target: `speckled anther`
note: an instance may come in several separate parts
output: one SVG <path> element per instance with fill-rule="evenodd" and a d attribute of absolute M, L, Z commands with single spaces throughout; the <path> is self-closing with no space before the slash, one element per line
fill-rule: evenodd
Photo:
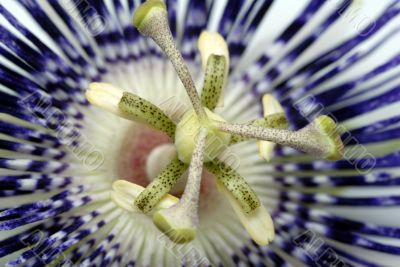
<path fill-rule="evenodd" d="M 240 221 L 254 242 L 261 246 L 267 245 L 274 240 L 275 236 L 274 224 L 271 217 L 266 208 L 262 205 L 255 210 L 249 213 L 245 213 L 235 198 L 231 193 L 220 181 L 216 181 L 217 188 L 222 192 L 229 202 Z"/>
<path fill-rule="evenodd" d="M 177 159 L 174 159 L 140 194 L 136 199 L 135 202 L 136 207 L 143 212 L 147 213 L 153 209 L 165 195 L 169 192 L 179 179 L 187 168 L 188 166 Z"/>
<path fill-rule="evenodd" d="M 158 130 L 162 131 L 172 138 L 175 136 L 176 127 L 173 121 L 167 116 L 166 116 L 162 110 L 153 104 L 146 100 L 132 93 L 124 92 L 122 97 L 118 105 L 120 110 L 124 113 L 125 116 L 134 120 L 138 122 L 145 123 Z"/>
<path fill-rule="evenodd" d="M 116 180 L 112 186 L 113 190 L 111 193 L 111 198 L 115 204 L 127 211 L 132 212 L 141 212 L 136 206 L 132 204 L 141 193 L 146 189 L 141 186 L 124 180 Z M 178 203 L 178 198 L 175 197 L 169 194 L 165 194 L 160 200 L 154 208 L 156 209 L 163 209 L 168 208 Z"/>
<path fill-rule="evenodd" d="M 261 205 L 259 200 L 256 194 L 250 186 L 241 175 L 234 170 L 229 166 L 223 162 L 216 160 L 206 164 L 207 169 L 215 175 L 218 180 L 234 197 L 240 205 L 244 212 L 248 214 L 255 210 Z"/>
<path fill-rule="evenodd" d="M 198 41 L 198 48 L 200 53 L 202 64 L 202 68 L 205 73 L 205 80 L 201 98 L 202 104 L 212 110 L 214 110 L 217 106 L 219 107 L 223 106 L 224 92 L 225 86 L 227 82 L 230 65 L 230 59 L 228 45 L 224 38 L 219 33 L 215 32 L 203 31 L 200 35 Z"/>
<path fill-rule="evenodd" d="M 208 58 L 203 89 L 201 95 L 201 99 L 202 105 L 207 107 L 208 109 L 213 110 L 216 108 L 221 95 L 224 84 L 225 77 L 227 65 L 226 64 L 226 60 L 224 56 L 212 55 Z"/>

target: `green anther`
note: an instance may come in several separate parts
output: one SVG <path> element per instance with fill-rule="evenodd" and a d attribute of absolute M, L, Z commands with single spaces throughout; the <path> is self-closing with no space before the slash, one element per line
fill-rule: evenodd
<path fill-rule="evenodd" d="M 172 188 L 176 183 L 181 176 L 188 167 L 188 165 L 183 163 L 177 159 L 174 159 L 148 186 L 142 191 L 135 201 L 135 206 L 139 209 L 145 213 L 150 212 L 159 202 Z"/>
<path fill-rule="evenodd" d="M 223 162 L 216 160 L 213 161 L 206 164 L 207 169 L 215 175 L 216 177 L 227 190 L 231 192 L 235 199 L 237 200 L 244 212 L 248 213 L 248 214 L 258 208 L 261 204 L 256 194 L 250 186 L 243 177 L 229 166 Z"/>
<path fill-rule="evenodd" d="M 226 60 L 224 56 L 212 55 L 207 59 L 207 68 L 206 68 L 204 84 L 203 89 L 201 96 L 201 101 L 203 106 L 206 106 L 209 110 L 214 110 L 217 105 L 223 89 L 225 79 L 226 69 Z"/>
<path fill-rule="evenodd" d="M 148 101 L 138 96 L 125 91 L 118 105 L 120 110 L 123 112 L 133 120 L 150 125 L 152 127 L 165 133 L 174 140 L 175 135 L 176 126 L 172 120 L 160 109 L 156 106 Z"/>
<path fill-rule="evenodd" d="M 134 26 L 140 29 L 143 23 L 146 19 L 148 15 L 151 15 L 151 12 L 155 10 L 153 8 L 159 9 L 166 10 L 166 6 L 164 2 L 160 0 L 148 0 L 140 6 L 139 7 L 135 12 L 134 14 L 133 21 Z"/>
<path fill-rule="evenodd" d="M 285 113 L 281 112 L 283 113 L 277 113 L 270 115 L 267 116 L 263 118 L 257 119 L 251 122 L 250 125 L 259 126 L 265 128 L 286 129 L 288 128 L 288 125 Z M 245 136 L 242 136 L 238 134 L 232 134 L 231 141 L 230 145 L 237 143 L 249 140 L 252 139 Z"/>

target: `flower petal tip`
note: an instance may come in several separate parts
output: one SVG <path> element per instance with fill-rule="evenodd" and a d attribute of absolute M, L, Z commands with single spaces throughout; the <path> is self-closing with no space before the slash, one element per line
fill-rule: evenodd
<path fill-rule="evenodd" d="M 275 238 L 275 231 L 273 221 L 270 215 L 264 206 L 263 205 L 253 212 L 254 214 L 251 215 L 250 220 L 252 220 L 253 230 L 249 232 L 252 238 L 258 245 L 263 246 L 270 244 Z M 252 231 L 255 234 L 251 234 Z"/>
<path fill-rule="evenodd" d="M 249 214 L 241 213 L 236 213 L 238 216 L 244 227 L 254 242 L 261 246 L 267 245 L 273 241 L 275 237 L 275 233 L 274 226 L 272 219 L 265 207 L 261 205 L 261 206 Z"/>

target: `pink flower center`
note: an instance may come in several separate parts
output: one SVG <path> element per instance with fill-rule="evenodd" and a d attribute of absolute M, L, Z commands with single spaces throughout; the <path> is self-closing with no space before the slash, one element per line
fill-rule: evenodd
<path fill-rule="evenodd" d="M 146 162 L 152 150 L 163 144 L 173 144 L 172 140 L 163 132 L 157 131 L 143 125 L 136 125 L 129 129 L 120 149 L 121 153 L 120 155 L 118 169 L 118 179 L 123 179 L 136 184 L 146 187 L 151 181 L 147 174 L 146 167 Z M 206 170 L 204 170 L 201 184 L 200 197 L 200 207 L 208 206 L 206 199 L 211 200 L 214 196 L 216 192 L 215 182 L 214 181 L 215 177 Z M 183 186 L 182 190 L 174 191 L 173 195 L 180 197 L 183 192 Z"/>

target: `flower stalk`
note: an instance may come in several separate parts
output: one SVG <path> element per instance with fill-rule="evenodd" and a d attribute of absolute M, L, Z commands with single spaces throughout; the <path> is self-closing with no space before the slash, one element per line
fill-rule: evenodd
<path fill-rule="evenodd" d="M 277 113 L 270 115 L 266 116 L 263 118 L 257 119 L 247 124 L 250 125 L 257 126 L 265 128 L 284 129 L 288 127 L 287 121 L 284 113 Z M 251 137 L 239 134 L 232 134 L 231 143 L 229 144 L 235 144 L 237 143 L 246 141 L 251 139 Z M 266 141 L 264 142 L 268 142 L 270 141 Z"/>

